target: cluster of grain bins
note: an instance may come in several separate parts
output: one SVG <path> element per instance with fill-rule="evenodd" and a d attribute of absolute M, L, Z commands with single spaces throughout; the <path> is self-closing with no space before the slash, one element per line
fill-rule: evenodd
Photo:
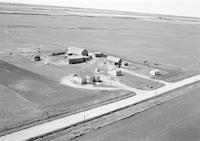
<path fill-rule="evenodd" d="M 85 77 L 87 82 L 87 84 L 95 84 L 95 82 L 101 82 L 100 77 L 101 76 L 95 75 L 93 76 L 87 76 Z"/>

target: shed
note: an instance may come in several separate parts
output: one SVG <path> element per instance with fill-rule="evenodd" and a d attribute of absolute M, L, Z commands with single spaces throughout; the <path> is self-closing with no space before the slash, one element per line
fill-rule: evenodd
<path fill-rule="evenodd" d="M 150 71 L 150 75 L 154 75 L 153 76 L 157 75 L 161 75 L 161 73 L 159 69 L 154 69 Z"/>
<path fill-rule="evenodd" d="M 33 55 L 33 60 L 36 61 L 41 61 L 41 57 L 39 55 L 35 55 L 34 57 Z"/>
<path fill-rule="evenodd" d="M 88 56 L 88 51 L 85 49 L 77 47 L 69 47 L 67 53 L 70 54 L 80 55 L 84 56 Z"/>
<path fill-rule="evenodd" d="M 118 57 L 112 56 L 108 56 L 106 60 L 111 64 L 114 65 L 119 65 L 120 66 L 122 62 L 122 59 Z"/>
<path fill-rule="evenodd" d="M 81 55 L 75 55 L 71 56 L 68 56 L 68 59 L 67 57 L 69 64 L 73 64 L 82 63 L 86 61 L 85 57 Z"/>
<path fill-rule="evenodd" d="M 95 57 L 104 57 L 104 56 L 103 52 L 96 52 L 94 53 Z"/>

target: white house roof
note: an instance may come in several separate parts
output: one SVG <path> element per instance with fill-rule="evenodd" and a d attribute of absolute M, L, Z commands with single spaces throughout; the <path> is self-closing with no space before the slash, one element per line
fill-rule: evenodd
<path fill-rule="evenodd" d="M 108 56 L 106 60 L 118 63 L 121 61 L 121 58 L 113 56 Z"/>

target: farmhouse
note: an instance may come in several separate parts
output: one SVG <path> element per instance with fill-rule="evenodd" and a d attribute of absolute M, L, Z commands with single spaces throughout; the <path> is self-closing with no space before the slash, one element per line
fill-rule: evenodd
<path fill-rule="evenodd" d="M 108 56 L 106 60 L 112 65 L 116 65 L 121 66 L 122 60 L 121 58 L 113 56 Z"/>
<path fill-rule="evenodd" d="M 88 51 L 86 49 L 75 47 L 69 47 L 67 53 L 69 54 L 71 54 L 74 55 L 72 54 L 77 55 L 88 56 Z"/>
<path fill-rule="evenodd" d="M 86 78 L 78 76 L 77 74 L 74 74 L 72 80 L 70 80 L 74 83 L 81 84 L 79 85 L 86 84 L 87 83 Z"/>
<path fill-rule="evenodd" d="M 75 55 L 71 56 L 68 56 L 67 60 L 68 59 L 69 64 L 73 64 L 82 63 L 86 61 L 86 58 L 84 56 L 80 55 Z"/>

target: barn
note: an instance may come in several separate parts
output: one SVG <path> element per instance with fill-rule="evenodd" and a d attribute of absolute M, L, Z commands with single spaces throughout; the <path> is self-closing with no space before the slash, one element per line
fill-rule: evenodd
<path fill-rule="evenodd" d="M 108 56 L 106 60 L 110 63 L 110 64 L 115 65 L 121 66 L 122 60 L 121 58 L 113 56 Z"/>
<path fill-rule="evenodd" d="M 68 56 L 68 59 L 67 57 L 69 64 L 73 64 L 82 63 L 86 61 L 85 57 L 81 55 L 75 55 L 71 56 Z"/>
<path fill-rule="evenodd" d="M 84 56 L 88 56 L 88 51 L 85 49 L 77 47 L 69 47 L 67 53 L 69 54 L 80 55 Z"/>

